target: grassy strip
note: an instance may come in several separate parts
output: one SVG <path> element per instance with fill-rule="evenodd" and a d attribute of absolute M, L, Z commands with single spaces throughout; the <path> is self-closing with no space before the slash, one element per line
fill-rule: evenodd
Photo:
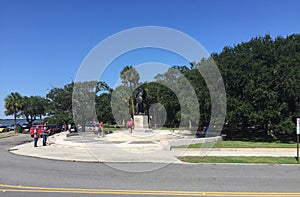
<path fill-rule="evenodd" d="M 297 144 L 293 143 L 288 143 L 270 142 L 259 142 L 241 141 L 219 141 L 221 142 L 216 142 L 213 147 L 216 148 L 295 148 Z M 188 148 L 198 148 L 202 147 L 202 144 L 193 144 L 188 146 L 190 147 Z"/>
<path fill-rule="evenodd" d="M 253 157 L 233 156 L 220 157 L 212 156 L 207 156 L 203 157 L 195 156 L 184 156 L 182 157 L 178 157 L 178 159 L 184 162 L 193 163 L 244 163 L 263 164 L 300 164 L 300 162 L 297 162 L 295 158 L 291 157 Z"/>
<path fill-rule="evenodd" d="M 12 133 L 8 133 L 10 134 L 6 134 L 0 135 L 0 139 L 10 137 L 20 135 L 17 133 L 18 134 Z"/>

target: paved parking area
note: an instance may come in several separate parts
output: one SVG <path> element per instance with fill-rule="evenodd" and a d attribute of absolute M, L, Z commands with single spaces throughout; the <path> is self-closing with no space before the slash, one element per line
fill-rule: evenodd
<path fill-rule="evenodd" d="M 15 154 L 36 157 L 60 160 L 94 162 L 142 162 L 165 163 L 182 163 L 175 157 L 180 156 L 267 156 L 280 157 L 284 156 L 293 157 L 296 155 L 296 149 L 254 148 L 200 148 L 196 149 L 178 148 L 170 148 L 170 144 L 174 140 L 195 140 L 178 136 L 172 137 L 171 133 L 165 132 L 146 137 L 139 137 L 130 135 L 124 132 L 118 132 L 106 135 L 105 137 L 100 138 L 95 134 L 91 132 L 81 133 L 78 135 L 67 137 L 67 133 L 63 132 L 48 138 L 49 145 L 45 146 L 42 146 L 42 139 L 39 140 L 37 148 L 34 148 L 32 142 L 28 142 L 11 148 L 10 151 Z"/>

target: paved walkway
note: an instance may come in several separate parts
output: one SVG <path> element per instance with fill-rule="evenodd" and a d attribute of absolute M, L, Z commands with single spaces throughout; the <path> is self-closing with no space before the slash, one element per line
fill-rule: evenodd
<path fill-rule="evenodd" d="M 170 148 L 171 144 L 176 144 L 184 142 L 196 143 L 196 140 L 200 141 L 206 140 L 214 142 L 220 138 L 205 139 L 201 138 L 194 139 L 183 135 L 175 134 L 169 131 L 165 131 L 141 135 L 130 135 L 125 132 L 118 132 L 111 134 L 109 134 L 102 138 L 98 138 L 94 133 L 88 132 L 77 135 L 66 137 L 66 133 L 64 132 L 48 137 L 49 146 L 42 146 L 42 138 L 38 142 L 38 147 L 34 148 L 32 142 L 27 143 L 11 148 L 10 151 L 16 154 L 49 159 L 73 161 L 96 162 L 141 162 L 164 163 L 182 163 L 175 157 L 180 156 L 249 156 L 296 157 L 296 149 L 256 148 L 201 148 L 197 149 L 175 148 Z"/>

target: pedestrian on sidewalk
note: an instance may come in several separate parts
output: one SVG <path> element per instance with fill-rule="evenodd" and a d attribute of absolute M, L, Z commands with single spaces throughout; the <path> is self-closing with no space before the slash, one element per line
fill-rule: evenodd
<path fill-rule="evenodd" d="M 37 143 L 39 138 L 39 134 L 37 128 L 35 128 L 34 133 L 34 147 L 37 147 Z"/>
<path fill-rule="evenodd" d="M 133 118 L 129 118 L 131 119 L 127 122 L 127 126 L 129 129 L 129 133 L 132 133 L 132 131 L 134 128 L 134 123 Z"/>
<path fill-rule="evenodd" d="M 46 146 L 47 142 L 47 138 L 50 132 L 50 127 L 44 129 L 42 134 L 43 140 L 43 146 Z"/>
<path fill-rule="evenodd" d="M 104 137 L 103 124 L 103 122 L 101 121 L 98 126 L 98 137 Z"/>

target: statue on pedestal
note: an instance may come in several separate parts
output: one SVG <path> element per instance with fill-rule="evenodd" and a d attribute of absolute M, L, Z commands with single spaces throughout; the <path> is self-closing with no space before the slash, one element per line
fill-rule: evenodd
<path fill-rule="evenodd" d="M 136 112 L 137 116 L 139 114 L 143 114 L 145 113 L 144 109 L 144 105 L 143 103 L 146 98 L 146 91 L 144 90 L 145 89 L 140 87 L 138 90 L 137 94 L 135 95 L 136 105 Z"/>

